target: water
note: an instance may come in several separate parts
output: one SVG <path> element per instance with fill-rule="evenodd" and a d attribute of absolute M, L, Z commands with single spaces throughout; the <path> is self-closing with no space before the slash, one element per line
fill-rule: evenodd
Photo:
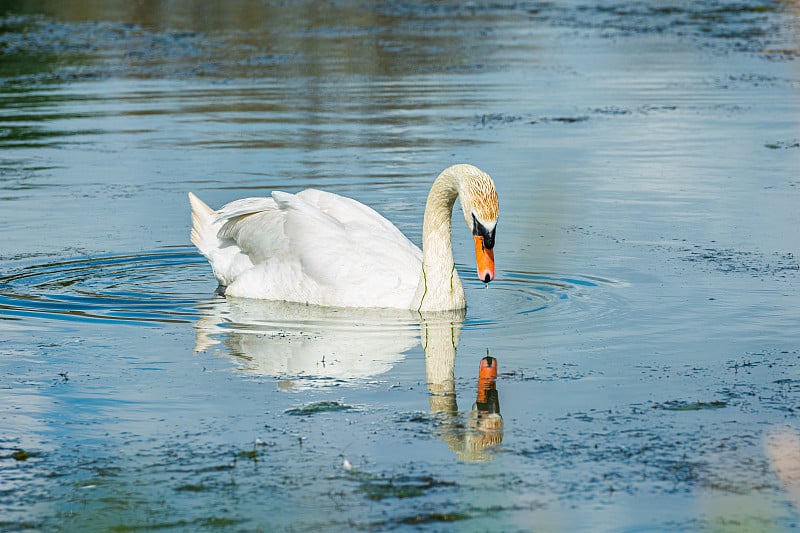
<path fill-rule="evenodd" d="M 793 3 L 532 3 L 494 4 L 354 3 L 277 5 L 240 1 L 67 6 L 60 2 L 6 2 L 0 25 L 0 221 L 0 530 L 225 530 L 784 531 L 798 524 L 797 450 L 800 347 L 800 176 L 798 9 Z M 375 206 L 418 244 L 425 194 L 437 172 L 454 162 L 470 162 L 493 174 L 502 205 L 496 250 L 498 277 L 487 289 L 475 278 L 469 231 L 454 218 L 454 253 L 470 304 L 465 313 L 424 316 L 403 312 L 363 312 L 215 298 L 211 269 L 189 244 L 189 189 L 215 207 L 237 198 L 317 186 Z M 500 362 L 496 388 L 503 422 L 477 409 L 479 361 L 488 352 Z"/>

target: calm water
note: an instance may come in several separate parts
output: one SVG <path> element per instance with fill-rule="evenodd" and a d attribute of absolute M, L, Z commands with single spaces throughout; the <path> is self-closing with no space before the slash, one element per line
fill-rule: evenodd
<path fill-rule="evenodd" d="M 284 4 L 245 2 L 3 2 L 0 7 L 0 531 L 286 530 L 633 531 L 785 531 L 800 524 L 800 6 L 791 2 L 497 3 L 353 2 Z M 375 206 L 418 244 L 425 194 L 438 172 L 454 162 L 472 162 L 496 178 L 502 208 L 496 250 L 498 277 L 487 289 L 475 278 L 469 231 L 456 218 L 453 249 L 470 303 L 466 313 L 424 316 L 402 312 L 362 312 L 214 298 L 215 281 L 205 260 L 189 245 L 189 189 L 215 207 L 237 198 L 317 186 Z M 502 418 L 479 411 L 478 363 L 488 352 L 500 361 L 496 389 Z"/>

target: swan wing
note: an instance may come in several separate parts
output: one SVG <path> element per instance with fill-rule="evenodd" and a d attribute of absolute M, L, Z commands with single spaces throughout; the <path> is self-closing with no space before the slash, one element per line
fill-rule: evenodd
<path fill-rule="evenodd" d="M 409 245 L 416 248 L 396 226 L 369 206 L 350 198 L 315 189 L 306 189 L 296 195 L 310 205 L 329 215 L 341 223 L 347 225 L 369 228 L 376 234 L 382 234 L 390 238 L 407 241 Z"/>
<path fill-rule="evenodd" d="M 189 197 L 192 210 L 192 221 L 191 240 L 202 254 L 207 258 L 218 281 L 222 286 L 226 286 L 233 282 L 240 274 L 250 269 L 254 266 L 249 256 L 241 251 L 235 240 L 228 237 L 221 231 L 226 221 L 225 211 L 236 204 L 244 205 L 247 201 L 237 201 L 227 205 L 218 211 L 214 211 L 206 204 L 196 196 L 190 192 Z M 250 200 L 264 200 L 262 199 L 246 199 Z"/>
<path fill-rule="evenodd" d="M 367 307 L 409 307 L 421 274 L 421 252 L 391 223 L 372 209 L 354 200 L 330 193 L 309 189 L 295 195 L 277 191 L 272 194 L 272 203 L 250 199 L 237 201 L 220 210 L 221 218 L 228 217 L 217 234 L 220 240 L 234 245 L 253 262 L 253 268 L 239 276 L 228 288 L 227 294 L 294 301 L 324 305 Z"/>
<path fill-rule="evenodd" d="M 276 206 L 274 199 L 270 197 L 252 197 L 235 200 L 227 204 L 215 212 L 216 216 L 216 222 L 220 222 L 224 223 L 238 217 L 257 213 L 263 211 L 275 210 Z"/>
<path fill-rule="evenodd" d="M 285 230 L 286 212 L 271 198 L 240 199 L 227 205 L 217 212 L 220 225 L 217 236 L 222 246 L 233 246 L 249 257 L 250 261 L 254 264 L 263 263 L 271 257 L 288 255 L 290 245 Z"/>

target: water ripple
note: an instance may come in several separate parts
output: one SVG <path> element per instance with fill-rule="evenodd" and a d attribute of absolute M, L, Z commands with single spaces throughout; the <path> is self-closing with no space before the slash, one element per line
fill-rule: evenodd
<path fill-rule="evenodd" d="M 134 254 L 87 257 L 30 265 L 0 276 L 0 320 L 48 319 L 153 325 L 158 323 L 191 322 L 197 315 L 195 308 L 198 299 L 187 297 L 184 286 L 187 270 L 200 269 L 205 260 L 187 247 L 143 252 Z"/>
<path fill-rule="evenodd" d="M 223 304 L 212 297 L 213 278 L 203 258 L 191 247 L 172 247 L 130 254 L 84 257 L 28 265 L 0 276 L 0 320 L 30 320 L 47 319 L 142 325 L 195 322 L 199 317 L 208 315 L 209 308 Z M 465 328 L 488 328 L 500 323 L 518 325 L 531 319 L 531 315 L 545 311 L 557 312 L 558 308 L 582 298 L 589 291 L 619 283 L 612 280 L 596 277 L 537 272 L 499 271 L 497 279 L 486 288 L 475 278 L 471 268 L 459 266 L 470 306 L 464 324 Z M 236 327 L 260 330 L 286 329 L 323 322 L 330 328 L 340 327 L 349 314 L 309 311 L 305 305 L 302 318 L 289 308 L 264 303 L 251 307 L 255 310 L 250 317 L 237 312 Z M 403 314 L 404 328 L 420 321 Z M 233 327 L 228 316 L 225 320 L 227 329 Z M 371 321 L 380 320 L 383 315 L 373 315 Z M 603 313 L 599 308 L 588 313 Z M 575 305 L 569 305 L 571 313 L 575 311 Z"/>
<path fill-rule="evenodd" d="M 621 282 L 597 276 L 568 274 L 548 272 L 499 271 L 496 279 L 488 287 L 474 278 L 474 271 L 465 269 L 461 273 L 470 306 L 467 311 L 466 328 L 483 328 L 494 327 L 501 323 L 512 331 L 525 331 L 523 324 L 531 321 L 533 315 L 541 313 L 570 313 L 570 322 L 583 318 L 589 321 L 594 320 L 616 306 L 610 306 L 602 300 L 609 297 L 606 288 L 625 285 Z M 585 300 L 592 300 L 592 305 L 582 305 Z"/>

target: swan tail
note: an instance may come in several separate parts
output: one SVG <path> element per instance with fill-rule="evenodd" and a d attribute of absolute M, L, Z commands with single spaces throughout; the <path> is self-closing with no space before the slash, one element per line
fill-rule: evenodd
<path fill-rule="evenodd" d="M 188 194 L 192 212 L 192 227 L 190 235 L 191 241 L 204 255 L 217 244 L 216 230 L 214 228 L 214 211 L 206 204 L 190 191 Z"/>

